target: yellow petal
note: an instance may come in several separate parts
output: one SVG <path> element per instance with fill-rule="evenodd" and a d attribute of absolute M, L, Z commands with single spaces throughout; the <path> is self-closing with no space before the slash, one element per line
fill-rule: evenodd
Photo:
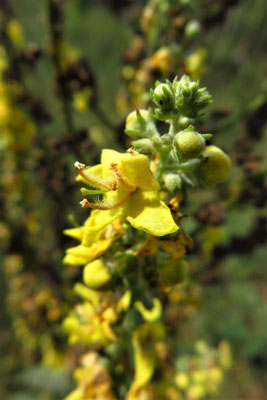
<path fill-rule="evenodd" d="M 185 253 L 185 246 L 179 242 L 179 238 L 178 240 L 172 241 L 171 240 L 165 241 L 161 240 L 161 245 L 166 252 L 175 260 L 176 259 L 181 259 L 184 257 Z"/>
<path fill-rule="evenodd" d="M 82 242 L 82 245 L 87 246 L 99 239 L 103 230 L 117 218 L 123 213 L 121 207 L 109 210 L 92 210 L 90 217 L 86 221 L 84 225 L 84 230 Z"/>
<path fill-rule="evenodd" d="M 146 190 L 159 190 L 160 186 L 155 179 L 150 169 L 149 162 L 148 158 L 144 155 L 139 155 L 123 154 L 120 161 L 118 164 L 118 168 L 123 178 L 127 184 Z"/>
<path fill-rule="evenodd" d="M 153 236 L 148 237 L 145 241 L 144 241 L 138 250 L 136 251 L 135 256 L 140 257 L 150 256 L 155 254 L 158 252 L 161 242 L 159 239 Z"/>
<path fill-rule="evenodd" d="M 113 172 L 110 168 L 111 164 L 115 163 L 116 165 L 120 161 L 121 157 L 123 154 L 113 150 L 107 149 L 103 149 L 105 150 L 102 150 L 101 158 L 101 162 L 102 168 L 103 177 L 113 177 Z"/>
<path fill-rule="evenodd" d="M 81 297 L 82 299 L 90 301 L 93 305 L 98 305 L 99 303 L 99 292 L 96 291 L 88 288 L 84 285 L 80 283 L 76 283 L 73 288 L 74 293 Z"/>
<path fill-rule="evenodd" d="M 105 265 L 101 260 L 98 259 L 86 265 L 83 272 L 83 278 L 85 283 L 89 288 L 94 289 L 100 289 L 107 285 L 111 280 L 111 275 L 108 269 Z"/>
<path fill-rule="evenodd" d="M 106 180 L 102 175 L 102 168 L 101 164 L 97 164 L 97 165 L 83 169 L 81 172 L 84 176 L 78 175 L 76 178 L 77 181 L 80 181 L 84 183 L 93 187 L 100 188 L 107 188 L 109 187 Z"/>
<path fill-rule="evenodd" d="M 63 232 L 65 235 L 73 238 L 78 240 L 82 240 L 83 231 L 83 227 L 81 227 L 77 228 L 65 229 Z"/>
<path fill-rule="evenodd" d="M 103 333 L 107 339 L 112 340 L 116 340 L 117 338 L 110 325 L 110 322 L 108 321 L 103 321 L 101 325 L 101 327 L 103 331 Z"/>
<path fill-rule="evenodd" d="M 93 255 L 92 250 L 92 246 L 88 247 L 80 245 L 78 246 L 72 247 L 68 249 L 67 248 L 67 253 L 63 261 L 63 262 L 67 263 L 66 260 L 73 260 L 71 264 L 74 264 L 75 260 L 79 261 L 77 265 L 84 264 L 85 264 L 92 260 Z M 71 259 L 70 256 L 74 257 Z"/>
<path fill-rule="evenodd" d="M 120 153 L 113 150 L 106 149 L 102 151 L 101 161 L 103 176 L 107 178 L 108 177 L 114 176 L 110 166 L 113 164 L 117 164 L 118 169 L 124 181 L 129 185 L 135 187 L 139 187 L 145 190 L 159 190 L 159 186 L 152 173 L 150 169 L 149 162 L 148 158 L 144 155 L 138 154 L 136 155 L 124 153 Z"/>
<path fill-rule="evenodd" d="M 124 294 L 120 299 L 117 304 L 116 309 L 117 313 L 124 312 L 122 311 L 127 311 L 130 305 L 131 301 L 131 299 L 132 295 L 130 290 L 127 290 Z"/>
<path fill-rule="evenodd" d="M 93 243 L 89 246 L 85 246 L 81 245 L 74 247 L 68 249 L 65 257 L 62 261 L 66 264 L 79 265 L 84 265 L 103 254 L 111 245 L 113 242 L 113 238 L 109 239 L 104 239 L 102 240 L 100 239 Z M 71 263 L 69 262 L 72 261 Z"/>
<path fill-rule="evenodd" d="M 150 348 L 146 349 L 140 345 L 136 340 L 133 344 L 134 348 L 134 363 L 135 369 L 134 380 L 130 389 L 130 391 L 134 391 L 140 388 L 150 381 L 154 371 L 155 365 L 155 355 L 154 351 Z"/>
<path fill-rule="evenodd" d="M 160 318 L 160 317 L 162 313 L 162 306 L 160 300 L 156 298 L 154 298 L 153 301 L 153 306 L 150 310 L 145 308 L 144 304 L 140 301 L 136 301 L 134 305 L 138 310 L 141 314 L 145 321 L 152 322 Z"/>
<path fill-rule="evenodd" d="M 105 208 L 109 210 L 116 208 L 117 209 L 118 208 L 124 203 L 128 200 L 131 194 L 130 190 L 122 186 L 115 191 L 111 191 L 103 195 L 103 200 L 99 202 L 95 202 L 95 204 Z"/>
<path fill-rule="evenodd" d="M 166 205 L 166 204 L 158 199 L 157 192 L 151 191 L 145 191 L 137 190 L 130 198 L 125 206 L 126 218 L 133 227 L 137 229 L 142 230 L 152 235 L 157 236 L 163 236 L 174 232 L 178 230 L 179 228 L 174 221 L 169 208 Z"/>
<path fill-rule="evenodd" d="M 79 265 L 83 265 L 87 263 L 86 259 L 83 257 L 76 255 L 70 254 L 66 254 L 66 255 L 63 259 L 63 264 L 73 265 L 77 266 Z"/>
<path fill-rule="evenodd" d="M 80 388 L 77 388 L 66 397 L 62 400 L 82 400 L 84 397 L 84 390 Z"/>

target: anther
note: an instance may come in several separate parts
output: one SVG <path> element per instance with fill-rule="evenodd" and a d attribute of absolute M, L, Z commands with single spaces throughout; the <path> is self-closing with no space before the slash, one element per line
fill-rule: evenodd
<path fill-rule="evenodd" d="M 83 170 L 86 166 L 86 165 L 77 161 L 74 163 L 74 167 L 76 167 L 78 169 Z"/>

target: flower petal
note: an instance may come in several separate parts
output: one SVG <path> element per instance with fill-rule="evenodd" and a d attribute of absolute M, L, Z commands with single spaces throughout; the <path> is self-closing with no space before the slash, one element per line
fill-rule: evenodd
<path fill-rule="evenodd" d="M 66 255 L 63 260 L 64 265 L 65 264 L 78 265 L 82 265 L 86 264 L 91 261 L 95 258 L 103 254 L 110 246 L 113 242 L 113 238 L 110 239 L 100 239 L 88 246 L 81 245 L 67 249 Z"/>
<path fill-rule="evenodd" d="M 122 215 L 122 210 L 121 207 L 109 210 L 102 211 L 104 210 L 93 210 L 89 218 L 85 221 L 84 228 L 84 232 L 82 241 L 82 245 L 87 246 L 91 245 L 94 242 L 99 239 L 104 229 L 117 218 Z"/>
<path fill-rule="evenodd" d="M 140 313 L 145 321 L 152 322 L 157 320 L 161 317 L 162 313 L 162 305 L 159 299 L 155 298 L 153 298 L 153 305 L 151 309 L 147 309 L 141 301 L 136 301 L 134 305 Z"/>
<path fill-rule="evenodd" d="M 107 149 L 103 149 L 101 155 L 101 162 L 103 177 L 106 177 L 113 176 L 113 172 L 110 168 L 112 163 L 118 164 L 123 154 L 113 150 Z"/>
<path fill-rule="evenodd" d="M 131 197 L 124 207 L 125 209 L 126 218 L 131 225 L 135 228 L 146 232 L 155 236 L 163 236 L 177 231 L 179 228 L 174 221 L 169 208 L 168 208 L 164 202 L 160 201 L 157 195 L 157 192 L 151 191 L 145 191 L 137 190 Z"/>
<path fill-rule="evenodd" d="M 110 185 L 109 187 L 107 180 L 103 178 L 102 173 L 102 168 L 101 164 L 97 164 L 97 165 L 83 169 L 81 173 L 82 173 L 83 176 L 79 175 L 76 177 L 76 180 L 84 183 L 88 185 L 93 187 L 106 189 L 110 189 Z"/>
<path fill-rule="evenodd" d="M 77 227 L 79 228 L 75 228 L 65 229 L 63 232 L 65 235 L 73 238 L 78 240 L 82 240 L 83 232 L 83 227 Z"/>
<path fill-rule="evenodd" d="M 159 190 L 159 186 L 152 173 L 150 169 L 149 162 L 148 158 L 144 155 L 140 154 L 136 154 L 120 153 L 114 150 L 104 149 L 102 152 L 101 161 L 103 176 L 106 177 L 115 176 L 111 168 L 111 164 L 117 164 L 118 169 L 122 177 L 126 184 L 133 187 L 139 187 L 145 190 Z"/>
<path fill-rule="evenodd" d="M 148 158 L 144 155 L 138 154 L 139 155 L 123 154 L 119 163 L 118 164 L 118 168 L 122 176 L 126 183 L 132 186 L 139 187 L 145 190 L 159 190 L 160 186 L 155 179 L 150 169 L 149 162 Z"/>

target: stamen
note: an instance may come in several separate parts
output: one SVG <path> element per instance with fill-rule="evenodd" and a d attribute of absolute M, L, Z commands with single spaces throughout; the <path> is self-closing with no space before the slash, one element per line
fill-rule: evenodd
<path fill-rule="evenodd" d="M 136 188 L 136 186 L 134 186 L 126 182 L 121 175 L 119 171 L 116 163 L 111 163 L 110 168 L 115 174 L 117 178 L 119 183 L 120 183 L 125 187 L 130 190 L 135 190 Z"/>
<path fill-rule="evenodd" d="M 86 165 L 77 161 L 74 163 L 74 168 L 75 166 L 78 170 L 79 169 L 83 170 L 86 166 Z"/>
<path fill-rule="evenodd" d="M 129 150 L 128 148 L 126 152 L 134 156 L 134 155 L 138 155 L 139 153 L 134 150 L 133 148 L 129 148 Z"/>
<path fill-rule="evenodd" d="M 115 190 L 114 188 L 114 184 L 112 183 L 107 182 L 106 184 L 98 182 L 88 177 L 83 171 L 85 169 L 86 165 L 79 162 L 77 160 L 74 164 L 74 165 L 78 170 L 78 172 L 83 179 L 88 182 L 91 186 L 95 186 L 104 189 L 110 190 Z"/>
<path fill-rule="evenodd" d="M 97 190 L 93 189 L 94 190 L 89 190 L 85 188 L 81 188 L 80 190 L 83 196 L 94 195 L 104 194 L 108 192 L 109 191 L 111 190 L 109 189 L 101 189 Z"/>
<path fill-rule="evenodd" d="M 120 206 L 128 200 L 131 194 L 130 192 L 127 196 L 120 201 L 114 204 L 107 206 L 103 201 L 103 205 L 99 204 L 95 204 L 90 202 L 86 199 L 83 199 L 80 203 L 84 209 L 85 208 L 87 207 L 89 208 L 101 210 L 108 210 L 116 208 Z"/>

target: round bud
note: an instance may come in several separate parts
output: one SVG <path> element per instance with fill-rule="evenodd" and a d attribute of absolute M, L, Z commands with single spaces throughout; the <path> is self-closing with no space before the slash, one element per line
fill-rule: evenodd
<path fill-rule="evenodd" d="M 207 186 L 214 186 L 219 183 L 223 182 L 226 178 L 231 168 L 231 161 L 228 155 L 221 150 L 221 149 L 213 145 L 209 146 L 208 145 L 203 153 L 203 155 L 205 158 L 202 163 L 200 169 L 200 175 L 204 184 Z"/>
<path fill-rule="evenodd" d="M 111 281 L 112 277 L 108 269 L 104 263 L 99 259 L 98 259 L 91 262 L 85 266 L 83 273 L 83 278 L 86 285 L 91 289 L 98 290 L 105 289 Z"/>
<path fill-rule="evenodd" d="M 179 118 L 178 122 L 180 127 L 183 129 L 186 129 L 187 128 L 194 123 L 194 119 L 187 117 L 183 115 L 182 114 Z"/>
<path fill-rule="evenodd" d="M 144 131 L 145 124 L 149 122 L 150 118 L 149 111 L 148 111 L 144 109 L 136 111 L 132 111 L 128 116 L 126 120 L 126 125 L 125 129 L 127 134 L 135 138 L 140 137 L 140 135 L 134 135 L 134 132 L 138 133 Z"/>
<path fill-rule="evenodd" d="M 164 110 L 169 110 L 173 108 L 174 104 L 174 95 L 171 90 L 168 84 L 159 84 L 155 89 L 153 98 L 156 105 L 160 108 Z"/>
<path fill-rule="evenodd" d="M 205 140 L 201 135 L 194 131 L 182 131 L 175 136 L 174 140 L 174 144 L 176 148 L 183 160 L 184 161 L 186 161 L 199 157 L 203 151 L 205 147 Z"/>
<path fill-rule="evenodd" d="M 188 39 L 192 39 L 198 35 L 200 33 L 201 29 L 201 25 L 199 21 L 197 20 L 192 20 L 188 22 L 185 27 L 185 37 Z"/>
<path fill-rule="evenodd" d="M 140 139 L 132 142 L 132 144 L 135 150 L 140 153 L 149 155 L 150 154 L 154 154 L 155 152 L 154 146 L 153 145 L 150 139 L 146 138 L 142 139 Z"/>
<path fill-rule="evenodd" d="M 171 173 L 169 173 L 164 176 L 164 182 L 166 186 L 166 187 L 170 192 L 174 192 L 181 189 L 182 184 L 182 180 L 180 176 L 177 174 Z"/>
<path fill-rule="evenodd" d="M 186 277 L 186 264 L 184 260 L 183 259 L 175 260 L 172 259 L 168 261 L 159 269 L 159 282 L 165 286 L 172 286 L 176 284 L 180 283 L 184 281 Z"/>

